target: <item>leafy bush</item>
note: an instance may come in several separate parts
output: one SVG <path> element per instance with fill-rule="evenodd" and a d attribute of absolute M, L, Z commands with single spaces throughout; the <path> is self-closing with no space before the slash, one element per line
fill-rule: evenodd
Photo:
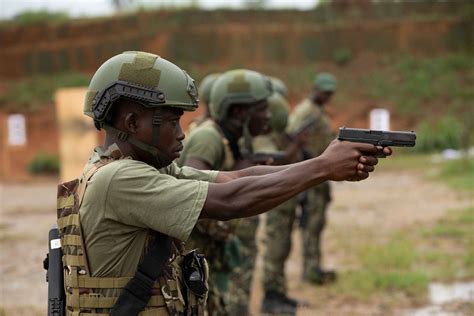
<path fill-rule="evenodd" d="M 463 126 L 458 119 L 451 117 L 445 117 L 434 123 L 422 122 L 417 129 L 417 144 L 415 149 L 420 152 L 429 152 L 438 151 L 450 148 L 455 149 L 461 148 L 464 130 Z"/>
<path fill-rule="evenodd" d="M 34 157 L 27 167 L 29 173 L 36 175 L 43 174 L 57 175 L 59 172 L 59 158 L 57 155 L 49 154 L 44 152 L 40 152 Z"/>
<path fill-rule="evenodd" d="M 350 49 L 343 48 L 335 51 L 334 51 L 333 55 L 333 59 L 336 63 L 340 65 L 344 65 L 351 61 L 353 57 L 352 52 Z"/>

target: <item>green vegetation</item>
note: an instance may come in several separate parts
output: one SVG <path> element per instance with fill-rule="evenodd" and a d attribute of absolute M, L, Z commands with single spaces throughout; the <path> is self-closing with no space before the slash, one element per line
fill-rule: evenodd
<path fill-rule="evenodd" d="M 29 173 L 36 175 L 42 174 L 49 175 L 58 175 L 60 166 L 59 160 L 59 156 L 50 154 L 44 152 L 40 152 L 34 157 L 27 167 Z"/>
<path fill-rule="evenodd" d="M 469 192 L 474 193 L 474 159 L 466 157 L 467 158 L 455 160 L 444 163 L 440 172 L 437 177 L 440 180 L 445 182 L 449 185 L 455 189 L 459 190 L 463 190 Z"/>
<path fill-rule="evenodd" d="M 469 109 L 468 103 L 474 96 L 472 85 L 474 81 L 474 61 L 470 55 L 466 54 L 452 54 L 440 57 L 430 58 L 418 58 L 411 56 L 406 56 L 402 58 L 388 58 L 382 66 L 375 69 L 366 77 L 364 84 L 367 88 L 366 92 L 369 97 L 386 101 L 390 101 L 401 114 L 412 116 L 427 114 L 427 111 L 441 110 L 445 113 L 455 114 L 462 110 Z"/>
<path fill-rule="evenodd" d="M 417 142 L 415 150 L 419 152 L 434 152 L 449 148 L 456 149 L 460 149 L 463 141 L 463 135 L 467 132 L 459 120 L 449 115 L 448 117 L 444 117 L 433 123 L 429 123 L 425 121 L 420 124 L 417 129 Z"/>
<path fill-rule="evenodd" d="M 362 268 L 343 273 L 339 281 L 332 290 L 339 295 L 343 295 L 363 300 L 368 300 L 375 295 L 386 293 L 403 293 L 412 299 L 419 300 L 426 296 L 428 284 L 433 281 L 442 281 L 447 282 L 462 279 L 469 279 L 474 277 L 474 236 L 471 231 L 474 224 L 474 207 L 470 207 L 463 209 L 451 210 L 446 217 L 441 219 L 429 227 L 413 226 L 397 233 L 384 243 L 379 243 L 368 241 L 357 248 L 357 259 Z"/>
<path fill-rule="evenodd" d="M 353 57 L 352 52 L 350 49 L 344 48 L 343 48 L 336 50 L 333 54 L 333 59 L 336 63 L 340 65 L 344 65 L 348 63 L 352 60 Z"/>
<path fill-rule="evenodd" d="M 453 189 L 466 192 L 470 194 L 474 194 L 474 160 L 468 157 L 452 160 L 435 162 L 439 158 L 431 154 L 412 154 L 410 149 L 396 149 L 396 155 L 387 159 L 380 159 L 378 169 L 386 171 L 408 170 L 419 173 L 425 177 L 446 183 Z"/>
<path fill-rule="evenodd" d="M 450 210 L 447 216 L 437 221 L 435 225 L 418 230 L 418 237 L 422 239 L 424 245 L 431 245 L 430 251 L 421 251 L 418 257 L 419 264 L 430 274 L 430 278 L 439 281 L 450 281 L 454 279 L 474 278 L 474 236 L 472 233 L 472 227 L 474 227 L 474 207 L 466 207 L 468 208 Z"/>
<path fill-rule="evenodd" d="M 397 291 L 401 291 L 411 296 L 415 296 L 425 293 L 430 278 L 423 272 L 417 271 L 416 266 L 417 255 L 414 244 L 407 239 L 397 236 L 385 244 L 372 244 L 361 246 L 358 252 L 358 261 L 362 264 L 362 269 L 348 272 L 342 275 L 340 282 L 336 286 L 336 291 L 361 299 L 367 299 L 372 295 L 381 291 L 388 292 Z"/>
<path fill-rule="evenodd" d="M 15 110 L 20 111 L 32 111 L 37 109 L 43 105 L 47 104 L 53 101 L 54 94 L 57 89 L 63 87 L 67 87 L 88 86 L 90 78 L 88 76 L 78 73 L 64 73 L 62 74 L 36 76 L 18 81 L 9 86 L 9 88 L 6 93 L 0 96 L 0 109 L 7 107 L 15 107 Z"/>
<path fill-rule="evenodd" d="M 342 274 L 337 284 L 331 289 L 335 294 L 366 301 L 369 301 L 378 295 L 388 295 L 395 297 L 408 297 L 412 300 L 419 301 L 424 299 L 427 294 L 427 285 L 432 281 L 450 282 L 457 280 L 470 279 L 474 278 L 474 206 L 449 210 L 446 215 L 433 223 L 422 226 L 415 224 L 401 229 L 386 239 L 376 239 L 371 232 L 354 232 L 360 239 L 357 243 L 347 244 L 356 255 L 352 264 L 356 263 L 357 268 Z M 382 165 L 377 168 L 385 171 L 406 170 L 435 181 L 442 181 L 454 189 L 467 194 L 467 198 L 471 198 L 474 191 L 474 160 L 468 158 L 442 162 L 435 162 L 434 156 L 430 154 L 398 154 L 393 157 L 380 160 Z"/>
<path fill-rule="evenodd" d="M 26 25 L 38 24 L 39 23 L 64 22 L 69 20 L 69 15 L 65 12 L 50 12 L 46 10 L 39 10 L 37 11 L 24 11 L 18 14 L 14 17 L 12 22 L 17 24 Z"/>

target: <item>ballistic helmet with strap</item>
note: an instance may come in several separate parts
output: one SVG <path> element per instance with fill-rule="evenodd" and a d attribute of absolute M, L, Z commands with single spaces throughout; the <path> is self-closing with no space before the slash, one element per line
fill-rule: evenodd
<path fill-rule="evenodd" d="M 284 97 L 288 97 L 288 89 L 284 82 L 280 79 L 275 77 L 270 77 L 271 82 L 273 86 L 274 91 L 280 94 L 280 95 Z"/>
<path fill-rule="evenodd" d="M 121 141 L 128 141 L 139 148 L 152 154 L 156 160 L 155 165 L 162 168 L 172 162 L 157 149 L 159 133 L 159 129 L 162 119 L 161 113 L 158 109 L 162 107 L 168 107 L 181 109 L 185 111 L 194 111 L 198 106 L 198 91 L 194 81 L 186 72 L 170 62 L 154 54 L 143 52 L 132 51 L 122 53 L 111 58 L 101 65 L 94 75 L 89 85 L 84 104 L 84 114 L 93 118 L 95 126 L 99 130 L 103 128 L 108 132 L 116 133 Z M 111 115 L 118 100 L 124 99 L 140 104 L 145 107 L 155 109 L 152 121 L 153 127 L 153 140 L 151 145 L 138 140 L 131 135 L 114 127 L 110 123 Z"/>
<path fill-rule="evenodd" d="M 275 91 L 268 100 L 269 109 L 271 113 L 270 125 L 273 130 L 280 133 L 285 130 L 288 122 L 289 109 L 289 105 L 285 98 L 281 95 Z"/>
<path fill-rule="evenodd" d="M 217 121 L 224 121 L 228 119 L 228 112 L 232 105 L 238 104 L 251 106 L 267 99 L 272 93 L 273 88 L 269 78 L 255 71 L 242 69 L 228 71 L 221 75 L 216 81 L 211 89 L 210 102 L 210 108 L 211 116 Z"/>
<path fill-rule="evenodd" d="M 211 90 L 210 103 L 209 109 L 212 118 L 222 126 L 234 126 L 242 130 L 244 141 L 244 146 L 247 151 L 252 152 L 251 137 L 248 125 L 253 113 L 255 106 L 266 100 L 270 97 L 273 91 L 272 85 L 269 78 L 255 71 L 243 69 L 238 69 L 225 72 L 225 73 L 218 77 Z M 244 122 L 239 121 L 229 115 L 230 110 L 233 105 L 241 105 L 248 106 L 248 112 Z"/>

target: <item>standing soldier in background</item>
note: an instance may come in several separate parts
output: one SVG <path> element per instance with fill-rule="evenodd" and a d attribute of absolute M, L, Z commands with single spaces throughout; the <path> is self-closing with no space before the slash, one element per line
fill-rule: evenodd
<path fill-rule="evenodd" d="M 297 199 L 293 198 L 275 208 L 272 213 L 267 215 L 266 220 L 265 250 L 263 264 L 263 283 L 264 297 L 261 309 L 261 312 L 265 314 L 277 314 L 294 315 L 296 311 L 297 301 L 292 299 L 287 296 L 287 287 L 284 270 L 285 262 L 289 255 L 291 248 L 291 235 L 295 217 L 295 210 L 297 203 Z M 269 108 L 272 115 L 270 123 L 270 133 L 262 136 L 258 136 L 253 140 L 254 148 L 256 153 L 279 153 L 281 160 L 275 160 L 273 164 L 287 164 L 297 161 L 302 148 L 306 144 L 307 132 L 303 131 L 292 137 L 285 133 L 288 121 L 289 107 L 288 103 L 281 94 L 287 89 L 279 89 L 276 83 L 273 88 L 281 93 L 275 93 L 269 99 Z"/>
<path fill-rule="evenodd" d="M 219 75 L 218 73 L 211 73 L 204 77 L 200 84 L 198 88 L 200 99 L 200 105 L 204 107 L 204 113 L 192 120 L 188 127 L 188 133 L 205 121 L 210 118 L 209 107 L 210 93 L 213 85 Z"/>
<path fill-rule="evenodd" d="M 263 133 L 267 128 L 270 117 L 268 110 L 267 99 L 272 93 L 271 84 L 269 79 L 257 72 L 242 69 L 229 71 L 219 76 L 212 88 L 210 99 L 210 113 L 212 118 L 204 122 L 197 128 L 190 133 L 180 160 L 180 165 L 190 166 L 198 169 L 207 170 L 211 169 L 224 171 L 237 170 L 254 164 L 243 158 L 239 145 L 239 139 L 243 138 L 246 143 L 250 143 L 252 137 Z M 255 243 L 255 233 L 258 223 L 258 217 L 252 217 L 245 224 L 245 229 L 251 231 L 252 241 L 245 249 L 240 249 L 239 242 L 235 237 L 235 231 L 239 221 L 224 222 L 209 220 L 199 221 L 191 236 L 188 244 L 190 248 L 199 248 L 207 257 L 212 264 L 210 270 L 208 309 L 210 315 L 243 315 L 247 314 L 250 285 L 257 249 Z M 231 273 L 238 266 L 242 273 L 240 277 L 243 286 L 234 286 L 231 297 L 227 298 Z M 232 309 L 228 299 L 233 299 Z M 236 306 L 241 304 L 245 301 L 245 306 Z M 239 263 L 241 257 L 246 259 Z M 240 250 L 245 252 L 239 255 Z"/>
<path fill-rule="evenodd" d="M 319 285 L 335 281 L 337 274 L 333 271 L 329 271 L 323 270 L 322 265 L 321 241 L 322 233 L 326 223 L 326 210 L 331 199 L 330 186 L 328 182 L 322 184 L 309 190 L 302 195 L 306 197 L 302 205 L 302 217 L 303 222 L 301 223 L 303 239 L 303 280 Z M 305 152 L 306 159 L 312 158 L 320 155 L 335 137 L 331 130 L 330 123 L 328 116 L 323 107 L 328 103 L 336 89 L 337 82 L 334 76 L 328 73 L 321 73 L 316 76 L 314 83 L 313 90 L 310 96 L 297 105 L 291 115 L 288 130 L 289 133 L 299 129 L 309 118 L 314 118 L 314 124 L 308 129 L 310 133 Z"/>

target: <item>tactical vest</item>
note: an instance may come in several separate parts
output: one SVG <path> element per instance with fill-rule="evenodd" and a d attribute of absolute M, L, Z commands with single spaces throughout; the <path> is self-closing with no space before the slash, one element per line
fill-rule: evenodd
<path fill-rule="evenodd" d="M 81 315 L 96 316 L 107 316 L 119 296 L 107 296 L 103 294 L 115 289 L 123 289 L 132 278 L 128 277 L 92 277 L 88 263 L 84 239 L 82 233 L 79 210 L 88 182 L 98 169 L 113 161 L 113 158 L 103 158 L 92 167 L 93 168 L 79 179 L 58 185 L 57 216 L 63 254 L 64 284 L 66 296 L 66 316 L 77 316 Z M 188 289 L 183 274 L 183 262 L 185 258 L 184 247 L 175 247 L 175 251 L 162 274 L 155 283 L 153 287 L 152 295 L 144 311 L 139 314 L 143 316 L 154 315 L 162 316 L 173 315 L 203 315 L 207 295 L 198 296 Z M 204 260 L 204 279 L 207 287 L 208 268 Z"/>

